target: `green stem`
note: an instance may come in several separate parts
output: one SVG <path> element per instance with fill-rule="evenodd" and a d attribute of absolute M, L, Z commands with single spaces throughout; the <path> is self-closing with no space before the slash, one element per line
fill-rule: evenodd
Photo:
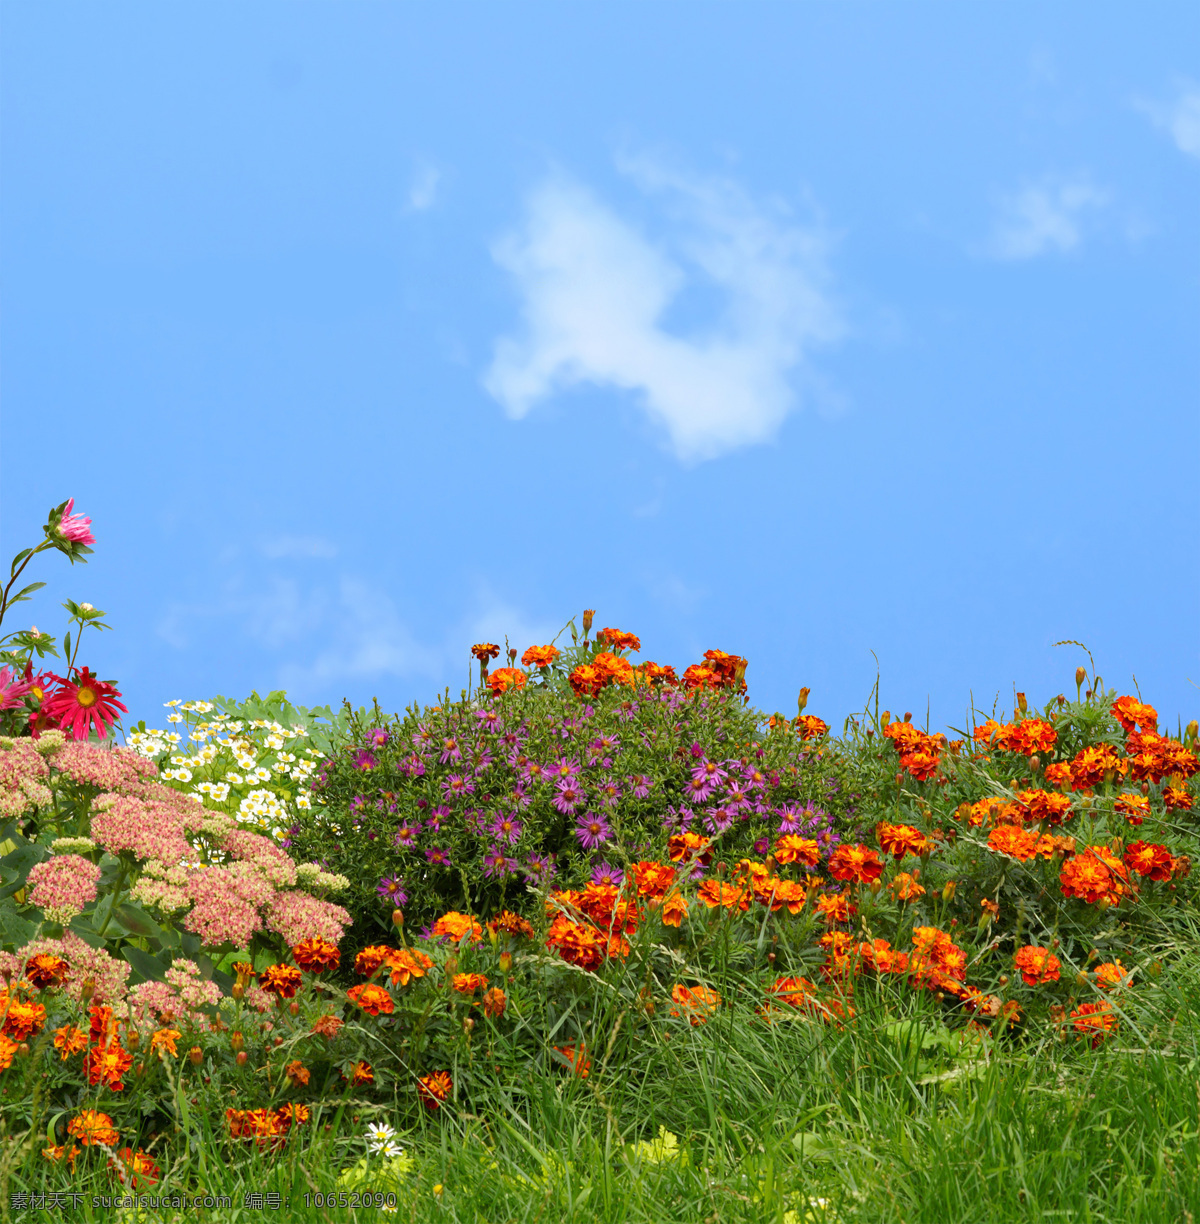
<path fill-rule="evenodd" d="M 18 568 L 12 569 L 10 580 L 0 597 L 0 622 L 1 624 L 9 606 L 8 597 L 17 580 L 30 561 L 40 552 L 52 546 L 50 541 L 45 541 L 34 547 Z"/>
<path fill-rule="evenodd" d="M 109 910 L 103 925 L 97 933 L 99 937 L 103 937 L 110 923 L 127 874 L 127 866 L 123 863 L 112 894 Z"/>

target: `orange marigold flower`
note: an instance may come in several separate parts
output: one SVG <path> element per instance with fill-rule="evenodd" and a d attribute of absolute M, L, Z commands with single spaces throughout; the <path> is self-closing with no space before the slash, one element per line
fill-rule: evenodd
<path fill-rule="evenodd" d="M 715 991 L 701 985 L 690 988 L 678 983 L 673 987 L 671 995 L 673 1002 L 677 1005 L 669 1014 L 673 1017 L 688 1016 L 693 1027 L 706 1022 L 709 1017 L 715 1014 L 722 1001 L 721 996 Z"/>
<path fill-rule="evenodd" d="M 362 976 L 372 976 L 391 954 L 393 950 L 385 945 L 371 945 L 359 952 L 355 959 L 355 971 Z"/>
<path fill-rule="evenodd" d="M 471 916 L 455 911 L 449 911 L 435 922 L 432 929 L 433 938 L 449 937 L 453 942 L 459 942 L 469 935 L 471 943 L 478 942 L 483 936 L 483 926 Z"/>
<path fill-rule="evenodd" d="M 568 678 L 569 684 L 576 696 L 580 698 L 597 696 L 604 686 L 606 677 L 591 664 L 581 664 L 573 669 Z"/>
<path fill-rule="evenodd" d="M 666 925 L 678 928 L 681 924 L 682 920 L 687 916 L 688 906 L 687 902 L 679 892 L 673 892 L 664 899 L 660 911 L 661 920 Z"/>
<path fill-rule="evenodd" d="M 388 954 L 383 962 L 385 967 L 390 973 L 390 982 L 392 986 L 406 986 L 411 979 L 423 977 L 434 963 L 431 957 L 415 948 L 388 949 Z"/>
<path fill-rule="evenodd" d="M 338 1017 L 331 1014 L 320 1016 L 313 1024 L 311 1031 L 331 1040 L 336 1037 L 344 1022 Z"/>
<path fill-rule="evenodd" d="M 838 847 L 830 857 L 828 865 L 831 876 L 835 879 L 845 881 L 853 880 L 865 884 L 881 878 L 883 865 L 876 852 L 862 845 L 851 846 L 843 844 Z"/>
<path fill-rule="evenodd" d="M 860 942 L 857 946 L 856 951 L 861 964 L 882 973 L 906 973 L 908 968 L 908 954 L 893 949 L 887 939 L 877 938 L 870 943 Z"/>
<path fill-rule="evenodd" d="M 592 660 L 591 666 L 604 683 L 610 682 L 628 686 L 633 685 L 635 675 L 633 667 L 626 658 L 608 652 L 599 652 Z"/>
<path fill-rule="evenodd" d="M 1032 789 L 1019 792 L 1018 797 L 1027 814 L 1030 821 L 1036 823 L 1047 823 L 1052 826 L 1059 825 L 1072 814 L 1071 803 L 1068 796 L 1055 792 L 1050 792 L 1040 789 Z"/>
<path fill-rule="evenodd" d="M 641 645 L 640 639 L 636 635 L 616 629 L 605 627 L 597 635 L 597 640 L 606 644 L 616 650 L 628 650 L 633 653 L 640 653 Z"/>
<path fill-rule="evenodd" d="M 1134 731 L 1136 725 L 1144 732 L 1155 732 L 1158 718 L 1157 711 L 1151 706 L 1142 703 L 1131 696 L 1120 696 L 1111 707 L 1111 712 L 1127 733 Z"/>
<path fill-rule="evenodd" d="M 1027 945 L 1018 950 L 1014 958 L 1015 967 L 1020 972 L 1025 983 L 1032 986 L 1058 980 L 1060 976 L 1060 962 L 1048 949 L 1032 945 Z"/>
<path fill-rule="evenodd" d="M 374 1075 L 370 1064 L 360 1060 L 350 1066 L 350 1076 L 343 1074 L 342 1078 L 350 1080 L 352 1086 L 366 1085 L 374 1082 Z"/>
<path fill-rule="evenodd" d="M 456 992 L 472 996 L 477 990 L 485 990 L 489 984 L 486 975 L 476 973 L 453 974 L 451 985 L 452 989 Z"/>
<path fill-rule="evenodd" d="M 394 1002 L 388 991 L 382 987 L 373 983 L 364 983 L 347 990 L 347 998 L 366 1013 L 375 1016 L 382 1014 L 390 1014 L 394 1012 Z"/>
<path fill-rule="evenodd" d="M 521 658 L 522 665 L 542 668 L 551 666 L 560 653 L 557 647 L 550 644 L 541 646 L 532 646 L 526 649 Z"/>
<path fill-rule="evenodd" d="M 278 1124 L 284 1131 L 288 1131 L 293 1125 L 300 1126 L 308 1122 L 310 1118 L 310 1109 L 305 1105 L 295 1102 L 289 1102 L 280 1106 L 274 1111 Z M 307 1083 L 307 1075 L 303 1082 Z"/>
<path fill-rule="evenodd" d="M 302 974 L 296 967 L 283 964 L 276 964 L 269 967 L 258 975 L 259 984 L 266 993 L 275 995 L 281 999 L 289 999 L 295 996 L 302 982 Z"/>
<path fill-rule="evenodd" d="M 1110 1005 L 1107 1001 L 1092 1003 L 1085 1003 L 1070 1012 L 1070 1017 L 1076 1031 L 1079 1035 L 1091 1038 L 1091 1044 L 1094 1049 L 1112 1032 L 1119 1027 Z"/>
<path fill-rule="evenodd" d="M 676 873 L 674 867 L 654 861 L 638 861 L 631 866 L 628 873 L 635 885 L 640 896 L 655 899 L 662 899 L 674 883 Z"/>
<path fill-rule="evenodd" d="M 32 957 L 27 962 L 25 968 L 25 976 L 36 988 L 41 989 L 62 984 L 67 979 L 69 966 L 65 959 L 43 952 Z"/>
<path fill-rule="evenodd" d="M 126 1145 L 117 1151 L 117 1161 L 109 1157 L 108 1164 L 109 1170 L 123 1175 L 123 1179 L 134 1192 L 156 1184 L 160 1177 L 160 1169 L 149 1154 L 139 1149 L 135 1151 Z"/>
<path fill-rule="evenodd" d="M 419 1078 L 417 1082 L 418 1094 L 423 1104 L 430 1110 L 437 1110 L 449 1097 L 453 1087 L 452 1078 L 449 1072 L 444 1070 L 430 1073 Z"/>
<path fill-rule="evenodd" d="M 605 937 L 589 924 L 575 922 L 564 914 L 559 914 L 551 925 L 546 943 L 547 948 L 556 949 L 561 959 L 593 973 L 604 961 L 607 950 Z"/>
<path fill-rule="evenodd" d="M 706 880 L 697 889 L 697 898 L 710 909 L 720 907 L 731 910 L 738 909 L 745 911 L 749 909 L 749 889 L 735 884 L 725 884 L 715 880 Z"/>
<path fill-rule="evenodd" d="M 12 1064 L 13 1058 L 19 1048 L 19 1043 L 10 1039 L 2 1033 L 0 1033 L 0 1071 L 8 1069 Z"/>
<path fill-rule="evenodd" d="M 1010 825 L 1002 825 L 989 832 L 988 846 L 993 852 L 1005 854 L 1024 862 L 1033 857 L 1037 851 L 1038 839 L 1032 832 Z"/>
<path fill-rule="evenodd" d="M 1091 904 L 1106 900 L 1116 900 L 1128 890 L 1128 868 L 1104 846 L 1090 846 L 1065 863 L 1060 874 L 1060 885 L 1064 896 L 1077 898 Z"/>
<path fill-rule="evenodd" d="M 1057 741 L 1057 734 L 1053 726 L 1045 720 L 1037 718 L 1027 718 L 1003 728 L 997 739 L 997 746 L 1005 751 L 1018 752 L 1028 757 L 1049 752 Z"/>
<path fill-rule="evenodd" d="M 709 851 L 710 839 L 692 832 L 684 832 L 670 836 L 668 840 L 668 854 L 671 861 L 687 863 L 695 858 L 705 865 L 711 861 L 711 852 Z"/>
<path fill-rule="evenodd" d="M 1044 775 L 1048 783 L 1061 789 L 1070 783 L 1071 775 L 1071 765 L 1065 761 L 1045 766 Z"/>
<path fill-rule="evenodd" d="M 310 1081 L 311 1073 L 299 1059 L 290 1061 L 284 1068 L 284 1073 L 287 1079 L 296 1087 L 306 1086 Z"/>
<path fill-rule="evenodd" d="M 796 728 L 802 739 L 806 741 L 823 737 L 828 733 L 829 727 L 827 723 L 817 716 L 800 714 L 795 721 Z"/>
<path fill-rule="evenodd" d="M 471 653 L 480 663 L 485 663 L 489 660 L 497 657 L 500 651 L 499 645 L 494 643 L 477 643 L 471 647 Z"/>
<path fill-rule="evenodd" d="M 895 900 L 905 902 L 926 894 L 926 889 L 917 880 L 915 876 L 908 873 L 898 873 L 889 883 L 888 888 Z"/>
<path fill-rule="evenodd" d="M 1128 762 L 1118 756 L 1116 752 L 1108 745 L 1100 745 L 1082 749 L 1071 762 L 1071 785 L 1078 790 L 1091 790 L 1103 782 L 1106 774 L 1115 777 L 1124 775 L 1128 769 Z"/>
<path fill-rule="evenodd" d="M 487 924 L 488 929 L 494 934 L 501 933 L 520 936 L 526 938 L 532 938 L 534 934 L 533 928 L 529 922 L 518 915 L 507 910 L 503 910 L 500 914 L 492 918 Z"/>
<path fill-rule="evenodd" d="M 340 953 L 336 945 L 320 937 L 314 937 L 303 941 L 292 948 L 293 957 L 300 968 L 307 971 L 318 973 L 337 968 L 340 962 Z"/>
<path fill-rule="evenodd" d="M 1193 800 L 1187 789 L 1181 785 L 1172 785 L 1164 788 L 1162 797 L 1165 807 L 1169 810 L 1191 810 L 1193 806 Z"/>
<path fill-rule="evenodd" d="M 781 976 L 772 984 L 766 988 L 767 992 L 775 996 L 782 1001 L 795 1008 L 803 1008 L 810 999 L 817 995 L 817 987 L 805 977 Z"/>
<path fill-rule="evenodd" d="M 507 997 L 504 991 L 497 986 L 485 992 L 482 998 L 482 1005 L 485 1016 L 492 1018 L 498 1018 L 504 1015 L 507 1005 Z"/>
<path fill-rule="evenodd" d="M 54 1046 L 61 1051 L 61 1060 L 65 1061 L 72 1055 L 83 1051 L 88 1046 L 88 1035 L 81 1029 L 70 1025 L 66 1025 L 55 1030 Z"/>
<path fill-rule="evenodd" d="M 807 867 L 815 867 L 820 861 L 820 846 L 816 840 L 804 838 L 797 834 L 785 834 L 777 839 L 773 848 L 773 854 L 777 862 L 784 864 L 798 862 Z"/>
<path fill-rule="evenodd" d="M 0 1016 L 7 1010 L 1 1031 L 18 1042 L 24 1041 L 43 1027 L 47 1015 L 45 1007 L 40 1003 L 14 997 L 10 991 L 0 991 Z"/>
<path fill-rule="evenodd" d="M 635 670 L 637 676 L 653 684 L 660 684 L 664 683 L 673 686 L 678 685 L 679 681 L 674 668 L 669 665 L 660 665 L 652 661 L 646 661 L 638 666 Z"/>
<path fill-rule="evenodd" d="M 1127 867 L 1143 876 L 1156 881 L 1163 881 L 1171 878 L 1175 864 L 1175 858 L 1165 846 L 1138 840 L 1125 849 L 1123 860 Z"/>
<path fill-rule="evenodd" d="M 116 1092 L 124 1090 L 123 1075 L 132 1066 L 133 1058 L 121 1045 L 115 1044 L 106 1047 L 93 1046 L 84 1058 L 83 1069 L 91 1085 L 101 1084 Z"/>
<path fill-rule="evenodd" d="M 105 1113 L 85 1108 L 69 1122 L 67 1129 L 68 1134 L 79 1140 L 80 1145 L 85 1147 L 97 1144 L 115 1145 L 119 1137 L 118 1131 L 113 1127 L 111 1117 Z"/>
<path fill-rule="evenodd" d="M 876 835 L 882 850 L 891 855 L 898 861 L 910 853 L 920 855 L 932 846 L 929 840 L 914 827 L 904 824 L 891 824 L 882 822 L 876 826 Z"/>
<path fill-rule="evenodd" d="M 163 1028 L 154 1031 L 151 1036 L 150 1047 L 151 1055 L 157 1050 L 162 1049 L 174 1057 L 178 1057 L 176 1042 L 182 1035 L 180 1031 L 168 1028 Z"/>
<path fill-rule="evenodd" d="M 72 1144 L 69 1150 L 63 1145 L 52 1146 L 46 1149 L 42 1149 L 42 1156 L 54 1164 L 65 1160 L 69 1165 L 71 1172 L 75 1172 L 75 1161 L 80 1150 L 77 1145 Z"/>
<path fill-rule="evenodd" d="M 702 665 L 694 664 L 686 668 L 681 679 L 683 686 L 689 689 L 709 689 L 721 687 L 721 678 L 718 672 L 711 668 Z"/>
<path fill-rule="evenodd" d="M 586 1046 L 582 1043 L 552 1047 L 556 1052 L 561 1055 L 573 1072 L 581 1078 L 586 1078 L 589 1074 L 592 1063 L 587 1054 Z"/>
<path fill-rule="evenodd" d="M 1114 804 L 1114 809 L 1116 813 L 1124 815 L 1129 823 L 1135 825 L 1142 825 L 1146 816 L 1150 815 L 1150 801 L 1148 797 L 1126 792 L 1117 797 Z"/>
<path fill-rule="evenodd" d="M 823 916 L 827 923 L 848 923 L 853 915 L 857 913 L 856 907 L 852 905 L 846 895 L 833 893 L 824 893 L 817 896 L 815 903 L 816 912 Z"/>
<path fill-rule="evenodd" d="M 104 1045 L 115 1039 L 117 1032 L 117 1022 L 114 1017 L 112 1007 L 94 1004 L 89 1008 L 90 1026 L 90 1038 L 93 1043 Z"/>
<path fill-rule="evenodd" d="M 1110 991 L 1130 984 L 1133 971 L 1125 968 L 1118 957 L 1114 962 L 1098 964 L 1094 971 L 1096 984 L 1102 988 Z"/>
<path fill-rule="evenodd" d="M 487 677 L 487 686 L 493 695 L 501 695 L 511 688 L 519 690 L 525 687 L 527 680 L 526 674 L 518 668 L 499 668 Z"/>

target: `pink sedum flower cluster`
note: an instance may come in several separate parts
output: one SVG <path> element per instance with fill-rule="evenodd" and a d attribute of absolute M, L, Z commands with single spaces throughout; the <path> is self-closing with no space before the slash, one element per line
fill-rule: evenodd
<path fill-rule="evenodd" d="M 92 807 L 91 837 L 113 855 L 129 850 L 140 860 L 177 861 L 194 856 L 195 851 L 186 834 L 200 830 L 204 820 L 203 808 L 193 800 L 162 786 L 148 787 L 146 797 L 108 793 L 99 796 Z"/>
<path fill-rule="evenodd" d="M 31 902 L 42 909 L 45 917 L 51 921 L 66 925 L 98 896 L 96 883 L 102 873 L 99 866 L 77 854 L 61 854 L 37 864 L 30 869 L 27 879 Z"/>
<path fill-rule="evenodd" d="M 50 768 L 46 761 L 29 740 L 0 737 L 0 818 L 9 819 L 22 816 L 34 809 L 49 806 L 53 801 L 52 793 L 46 784 L 50 776 Z"/>
<path fill-rule="evenodd" d="M 140 784 L 155 777 L 158 772 L 156 765 L 130 749 L 117 747 L 98 752 L 92 744 L 66 743 L 54 756 L 54 766 L 77 783 L 94 785 L 105 791 L 137 793 Z"/>
<path fill-rule="evenodd" d="M 38 938 L 17 951 L 15 957 L 22 967 L 31 956 L 46 953 L 65 959 L 69 968 L 62 990 L 77 1003 L 82 1003 L 85 989 L 92 990 L 91 1001 L 100 1004 L 115 1006 L 123 1002 L 128 994 L 127 981 L 132 968 L 128 963 L 115 959 L 103 949 L 94 949 L 73 932 L 68 930 L 59 938 Z"/>
<path fill-rule="evenodd" d="M 351 915 L 342 907 L 300 891 L 278 892 L 270 902 L 267 914 L 267 924 L 269 929 L 281 935 L 291 947 L 310 938 L 321 938 L 335 944 L 340 940 L 346 927 L 352 923 Z"/>

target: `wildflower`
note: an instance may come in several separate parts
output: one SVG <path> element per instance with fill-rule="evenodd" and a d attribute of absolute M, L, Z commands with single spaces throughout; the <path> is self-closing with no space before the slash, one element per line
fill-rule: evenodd
<path fill-rule="evenodd" d="M 482 1002 L 484 1014 L 490 1018 L 500 1018 L 505 1012 L 507 1005 L 507 998 L 504 991 L 497 986 L 483 993 Z"/>
<path fill-rule="evenodd" d="M 594 866 L 590 881 L 594 884 L 606 887 L 620 888 L 624 879 L 624 872 L 619 868 L 613 866 L 606 861 L 601 861 Z"/>
<path fill-rule="evenodd" d="M 818 989 L 804 977 L 782 976 L 776 979 L 774 983 L 767 987 L 767 992 L 791 1006 L 799 1009 L 804 1007 L 809 999 L 816 995 Z"/>
<path fill-rule="evenodd" d="M 154 1031 L 151 1036 L 150 1049 L 151 1054 L 160 1049 L 164 1050 L 174 1057 L 178 1057 L 176 1042 L 182 1035 L 181 1031 L 168 1028 L 162 1028 Z"/>
<path fill-rule="evenodd" d="M 265 992 L 276 995 L 280 999 L 289 999 L 295 996 L 303 980 L 300 970 L 292 966 L 276 963 L 258 974 L 258 982 Z"/>
<path fill-rule="evenodd" d="M 343 1074 L 342 1078 L 350 1080 L 352 1086 L 368 1085 L 374 1082 L 374 1075 L 370 1064 L 360 1060 L 352 1064 L 350 1068 L 351 1075 L 347 1076 Z"/>
<path fill-rule="evenodd" d="M 91 1085 L 101 1084 L 115 1091 L 123 1091 L 123 1075 L 132 1066 L 133 1058 L 120 1044 L 115 1043 L 110 1046 L 92 1046 L 84 1060 L 83 1069 Z"/>
<path fill-rule="evenodd" d="M 29 900 L 35 905 L 41 908 L 48 920 L 67 925 L 89 903 L 97 898 L 97 883 L 101 870 L 98 865 L 76 854 L 58 854 L 36 864 L 29 870 L 27 881 L 30 888 Z"/>
<path fill-rule="evenodd" d="M 581 1078 L 587 1078 L 592 1064 L 591 1060 L 587 1055 L 586 1046 L 582 1043 L 553 1047 L 554 1051 L 560 1055 L 575 1074 Z"/>
<path fill-rule="evenodd" d="M 55 1048 L 61 1050 L 61 1060 L 65 1061 L 72 1055 L 83 1051 L 88 1046 L 88 1036 L 82 1029 L 69 1025 L 65 1025 L 55 1030 L 54 1043 Z"/>
<path fill-rule="evenodd" d="M 368 1142 L 368 1150 L 375 1154 L 384 1147 L 392 1145 L 396 1135 L 395 1129 L 387 1124 L 370 1124 L 366 1127 Z"/>
<path fill-rule="evenodd" d="M 1064 897 L 1075 897 L 1089 904 L 1120 898 L 1128 890 L 1128 868 L 1104 846 L 1089 846 L 1086 850 L 1065 863 L 1060 874 L 1060 885 Z"/>
<path fill-rule="evenodd" d="M 11 1066 L 14 1056 L 19 1048 L 19 1043 L 12 1040 L 0 1031 L 0 1070 L 6 1070 Z"/>
<path fill-rule="evenodd" d="M 597 641 L 606 644 L 614 650 L 628 650 L 632 653 L 639 653 L 641 648 L 641 641 L 636 635 L 611 628 L 606 627 L 597 634 Z"/>
<path fill-rule="evenodd" d="M 419 1077 L 417 1084 L 418 1095 L 424 1105 L 431 1110 L 436 1110 L 440 1108 L 442 1103 L 448 1099 L 453 1087 L 452 1079 L 449 1072 L 443 1070 Z"/>
<path fill-rule="evenodd" d="M 796 730 L 804 741 L 818 739 L 828 734 L 829 726 L 825 721 L 813 715 L 806 715 L 800 714 L 795 721 Z"/>
<path fill-rule="evenodd" d="M 284 1069 L 285 1076 L 295 1088 L 304 1087 L 310 1082 L 311 1073 L 300 1060 L 293 1060 L 286 1065 Z"/>
<path fill-rule="evenodd" d="M 882 874 L 883 866 L 876 852 L 861 845 L 852 846 L 842 845 L 831 855 L 828 863 L 830 874 L 834 879 L 846 881 L 853 880 L 863 883 L 869 883 L 879 878 Z"/>
<path fill-rule="evenodd" d="M 482 938 L 483 928 L 479 922 L 470 916 L 454 911 L 449 911 L 435 922 L 432 929 L 433 938 L 449 937 L 453 942 L 459 942 L 469 934 L 472 944 Z"/>
<path fill-rule="evenodd" d="M 1126 732 L 1133 732 L 1136 724 L 1144 732 L 1156 732 L 1158 716 L 1155 709 L 1136 700 L 1130 696 L 1120 696 L 1111 707 L 1111 712 Z"/>
<path fill-rule="evenodd" d="M 435 847 L 424 850 L 425 856 L 429 865 L 435 867 L 448 867 L 452 865 L 449 851 Z"/>
<path fill-rule="evenodd" d="M 529 922 L 518 915 L 506 909 L 488 921 L 487 927 L 493 934 L 502 933 L 519 936 L 532 939 L 534 932 Z"/>
<path fill-rule="evenodd" d="M 1159 881 L 1170 879 L 1174 871 L 1175 860 L 1168 849 L 1164 846 L 1139 840 L 1126 848 L 1123 859 L 1127 867 L 1152 880 Z"/>
<path fill-rule="evenodd" d="M 485 854 L 483 859 L 484 875 L 490 878 L 494 878 L 515 875 L 518 865 L 517 859 L 506 854 L 500 846 L 493 843 Z"/>
<path fill-rule="evenodd" d="M 1069 796 L 1038 789 L 1019 791 L 1018 798 L 1030 821 L 1038 823 L 1046 823 L 1052 826 L 1059 825 L 1072 814 Z"/>
<path fill-rule="evenodd" d="M 1001 825 L 990 832 L 988 840 L 988 848 L 994 852 L 1008 855 L 1021 861 L 1026 861 L 1037 853 L 1037 838 L 1031 833 L 1023 829 L 1010 825 Z"/>
<path fill-rule="evenodd" d="M 597 668 L 588 664 L 582 664 L 573 669 L 568 678 L 569 684 L 577 697 L 594 696 L 598 695 L 605 683 L 605 678 Z"/>
<path fill-rule="evenodd" d="M 391 1014 L 394 1010 L 394 1002 L 387 990 L 373 983 L 365 983 L 351 988 L 347 992 L 347 998 L 366 1013 L 375 1016 L 382 1014 Z"/>
<path fill-rule="evenodd" d="M 499 655 L 500 647 L 494 643 L 477 643 L 471 647 L 471 654 L 481 663 L 486 664 L 490 659 L 494 659 Z"/>
<path fill-rule="evenodd" d="M 109 1158 L 108 1167 L 111 1171 L 120 1172 L 131 1190 L 136 1192 L 154 1184 L 159 1180 L 161 1171 L 149 1154 L 139 1149 L 135 1153 L 130 1147 L 126 1146 L 118 1150 L 116 1160 Z"/>
<path fill-rule="evenodd" d="M 9 991 L 0 991 L 0 1016 L 4 1016 L 2 1032 L 18 1042 L 24 1041 L 43 1027 L 47 1014 L 45 1008 L 42 1004 L 17 998 Z"/>
<path fill-rule="evenodd" d="M 523 826 L 514 816 L 499 814 L 487 830 L 499 840 L 503 840 L 512 845 L 518 842 L 523 831 Z"/>
<path fill-rule="evenodd" d="M 910 853 L 920 855 L 930 848 L 931 844 L 915 827 L 904 824 L 879 823 L 876 827 L 876 834 L 881 848 L 884 852 L 892 855 L 897 862 Z"/>
<path fill-rule="evenodd" d="M 820 861 L 820 848 L 817 840 L 800 837 L 798 834 L 790 833 L 782 836 L 775 842 L 773 853 L 777 862 L 784 864 L 797 862 L 806 867 L 816 867 Z"/>
<path fill-rule="evenodd" d="M 706 1022 L 709 1017 L 715 1014 L 722 1001 L 721 996 L 715 991 L 700 985 L 691 988 L 678 984 L 673 987 L 671 995 L 673 1001 L 677 1006 L 670 1011 L 672 1017 L 688 1016 L 693 1027 Z"/>
<path fill-rule="evenodd" d="M 589 812 L 584 815 L 574 829 L 574 833 L 581 846 L 586 850 L 595 850 L 610 840 L 612 835 L 611 827 L 603 816 Z"/>
<path fill-rule="evenodd" d="M 374 769 L 378 763 L 375 753 L 369 749 L 358 749 L 353 752 L 352 767 L 356 770 L 368 772 Z"/>
<path fill-rule="evenodd" d="M 1110 1005 L 1107 1001 L 1086 1003 L 1068 1013 L 1078 1035 L 1091 1038 L 1091 1044 L 1094 1049 L 1112 1032 L 1119 1027 Z"/>
<path fill-rule="evenodd" d="M 925 894 L 926 889 L 917 882 L 916 876 L 908 873 L 899 873 L 887 884 L 894 900 L 906 902 Z"/>
<path fill-rule="evenodd" d="M 376 892 L 385 903 L 400 907 L 408 901 L 408 894 L 403 890 L 400 879 L 396 877 L 385 877 L 380 879 Z"/>
<path fill-rule="evenodd" d="M 325 1037 L 328 1040 L 333 1040 L 344 1023 L 340 1018 L 330 1014 L 319 1017 L 313 1024 L 311 1031 Z"/>
<path fill-rule="evenodd" d="M 1020 972 L 1025 983 L 1031 986 L 1059 980 L 1061 966 L 1059 960 L 1047 949 L 1031 945 L 1027 945 L 1016 952 L 1014 960 L 1015 967 Z"/>
<path fill-rule="evenodd" d="M 63 958 L 47 953 L 41 953 L 29 958 L 25 966 L 25 977 L 38 989 L 60 985 L 67 976 L 69 965 Z"/>
<path fill-rule="evenodd" d="M 340 961 L 340 953 L 336 945 L 318 937 L 314 937 L 295 945 L 292 949 L 293 956 L 298 966 L 303 970 L 318 973 L 337 968 Z"/>
<path fill-rule="evenodd" d="M 551 666 L 560 653 L 558 649 L 552 645 L 532 646 L 526 649 L 521 658 L 522 665 L 543 668 Z"/>
<path fill-rule="evenodd" d="M 69 498 L 54 528 L 54 535 L 73 544 L 88 546 L 95 543 L 95 539 L 90 530 L 92 519 L 81 514 L 73 514 L 74 498 Z M 49 535 L 49 523 L 46 531 Z"/>
<path fill-rule="evenodd" d="M 97 1144 L 115 1145 L 119 1136 L 118 1131 L 113 1127 L 111 1117 L 105 1113 L 88 1109 L 84 1109 L 68 1123 L 67 1131 L 68 1135 L 77 1138 L 80 1144 L 85 1147 Z"/>
<path fill-rule="evenodd" d="M 1125 968 L 1118 957 L 1114 962 L 1098 964 L 1094 971 L 1097 986 L 1110 991 L 1129 985 L 1132 979 L 1133 971 Z"/>
<path fill-rule="evenodd" d="M 487 988 L 488 980 L 486 976 L 476 973 L 454 974 L 450 985 L 454 991 L 471 996 L 478 990 Z"/>
<path fill-rule="evenodd" d="M 64 1145 L 52 1146 L 42 1150 L 42 1154 L 49 1162 L 56 1163 L 65 1160 L 69 1164 L 71 1172 L 75 1172 L 75 1161 L 79 1152 L 78 1146 L 73 1144 L 69 1150 Z"/>

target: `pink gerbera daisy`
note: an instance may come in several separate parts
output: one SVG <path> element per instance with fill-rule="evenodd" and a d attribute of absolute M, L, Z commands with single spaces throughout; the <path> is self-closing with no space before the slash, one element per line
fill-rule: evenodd
<path fill-rule="evenodd" d="M 93 729 L 103 739 L 117 717 L 117 711 L 127 712 L 127 707 L 117 700 L 120 694 L 113 684 L 97 680 L 85 666 L 75 670 L 76 680 L 53 676 L 59 687 L 43 699 L 39 713 L 53 719 L 76 740 L 86 740 Z"/>

